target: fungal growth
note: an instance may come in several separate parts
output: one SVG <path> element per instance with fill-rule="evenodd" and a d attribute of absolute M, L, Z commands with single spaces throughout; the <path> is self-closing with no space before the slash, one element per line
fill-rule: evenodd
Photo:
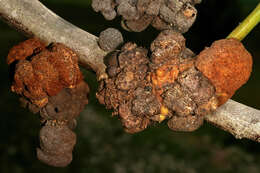
<path fill-rule="evenodd" d="M 76 141 L 76 134 L 72 131 L 76 125 L 76 118 L 84 108 L 88 101 L 87 94 L 88 96 L 89 89 L 88 85 L 83 81 L 83 76 L 79 68 L 77 55 L 69 48 L 60 43 L 56 43 L 46 46 L 37 39 L 30 39 L 13 47 L 8 54 L 7 62 L 14 71 L 13 80 L 11 90 L 21 96 L 20 100 L 23 107 L 27 108 L 34 113 L 40 113 L 41 121 L 43 126 L 40 132 L 40 148 L 37 149 L 37 155 L 40 160 L 49 165 L 53 166 L 62 167 L 68 165 L 72 160 L 72 151 Z"/>
<path fill-rule="evenodd" d="M 212 44 L 210 48 L 203 50 L 197 57 L 196 66 L 203 74 L 205 76 L 212 82 L 216 89 L 216 94 L 219 101 L 219 105 L 224 104 L 228 99 L 232 97 L 236 90 L 240 88 L 248 79 L 252 70 L 252 58 L 249 52 L 244 50 L 245 49 L 241 42 L 231 38 L 232 39 L 224 39 L 216 41 Z"/>
<path fill-rule="evenodd" d="M 98 100 L 108 108 L 114 110 L 113 115 L 118 115 L 126 132 L 133 133 L 138 132 L 143 130 L 151 124 L 168 119 L 168 125 L 170 129 L 177 131 L 192 131 L 197 129 L 203 124 L 204 116 L 212 112 L 234 94 L 236 90 L 248 80 L 252 66 L 252 60 L 251 56 L 237 39 L 226 39 L 214 42 L 211 47 L 204 50 L 196 57 L 192 51 L 185 47 L 185 38 L 179 33 L 172 30 L 165 30 L 159 34 L 157 38 L 151 43 L 151 58 L 147 57 L 148 50 L 137 46 L 135 43 L 126 43 L 121 50 L 113 53 L 106 59 L 107 63 L 107 72 L 110 78 L 101 81 L 97 95 Z M 241 71 L 245 73 L 237 75 Z"/>
<path fill-rule="evenodd" d="M 149 61 L 147 55 L 147 50 L 143 48 L 139 47 L 133 43 L 126 43 L 122 48 L 120 52 L 115 52 L 108 57 L 107 62 L 107 72 L 109 77 L 106 81 L 101 81 L 97 97 L 99 99 L 100 103 L 105 104 L 108 109 L 114 109 L 114 115 L 119 115 L 122 123 L 126 130 L 130 133 L 138 132 L 146 128 L 151 121 L 145 116 L 149 109 L 143 109 L 141 114 L 137 116 L 133 113 L 132 109 L 134 100 L 135 100 L 137 108 L 146 103 L 144 102 L 140 105 L 138 104 L 139 100 L 138 98 L 144 98 L 139 94 L 141 93 L 147 97 L 148 99 L 145 101 L 158 101 L 155 99 L 149 98 L 152 95 L 148 81 L 146 79 L 146 75 L 148 72 L 148 65 Z M 155 112 L 159 112 L 158 111 L 155 106 Z"/>
<path fill-rule="evenodd" d="M 114 28 L 107 28 L 107 29 L 101 32 L 99 36 L 99 40 L 98 41 L 99 47 L 105 51 L 110 52 L 114 50 L 121 45 L 124 41 L 123 42 L 123 37 L 120 31 Z"/>
<path fill-rule="evenodd" d="M 201 0 L 92 0 L 92 5 L 93 9 L 97 12 L 101 12 L 105 19 L 109 20 L 113 20 L 117 15 L 122 17 L 122 27 L 129 31 L 140 32 L 146 29 L 150 24 L 154 27 L 159 30 L 172 29 L 178 31 L 182 33 L 187 32 L 196 19 L 197 11 L 195 5 L 201 2 Z"/>

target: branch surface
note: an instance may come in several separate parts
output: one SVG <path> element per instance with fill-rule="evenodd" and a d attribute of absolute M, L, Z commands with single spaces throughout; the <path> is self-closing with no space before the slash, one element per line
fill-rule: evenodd
<path fill-rule="evenodd" d="M 237 102 L 230 99 L 223 105 L 218 108 L 216 112 L 215 112 L 211 115 L 207 115 L 206 118 L 207 121 L 224 130 L 227 131 L 239 139 L 246 138 L 259 142 L 260 142 L 260 110 L 255 109 L 242 104 Z"/>
<path fill-rule="evenodd" d="M 29 37 L 37 37 L 46 43 L 59 42 L 64 44 L 76 51 L 79 56 L 80 65 L 91 67 L 90 68 L 97 72 L 98 79 L 106 78 L 105 67 L 103 59 L 107 53 L 100 49 L 97 43 L 97 37 L 71 24 L 55 14 L 37 0 L 0 0 L 0 17 L 11 26 L 22 32 Z M 260 111 L 231 100 L 229 100 L 226 104 L 222 105 L 213 115 L 206 116 L 206 120 L 211 123 L 234 135 L 237 139 L 246 138 L 259 142 L 260 142 Z"/>

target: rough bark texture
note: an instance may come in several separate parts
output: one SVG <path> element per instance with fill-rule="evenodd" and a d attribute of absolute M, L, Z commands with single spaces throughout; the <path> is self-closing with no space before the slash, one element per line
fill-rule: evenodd
<path fill-rule="evenodd" d="M 105 70 L 105 66 L 103 63 L 103 58 L 106 54 L 106 52 L 102 51 L 98 46 L 96 37 L 78 28 L 62 19 L 49 10 L 36 0 L 0 0 L 0 15 L 2 19 L 13 27 L 21 31 L 28 36 L 35 36 L 48 43 L 53 42 L 60 42 L 75 50 L 79 55 L 81 64 L 90 66 L 94 70 L 97 72 L 98 78 L 102 78 L 106 77 Z M 229 100 L 226 104 L 222 105 L 212 116 L 208 115 L 206 118 L 209 122 L 231 133 L 238 138 L 246 138 L 260 142 L 259 138 L 260 134 L 260 111 L 231 100 Z"/>
<path fill-rule="evenodd" d="M 224 130 L 230 133 L 239 139 L 246 138 L 259 142 L 260 142 L 260 111 L 256 109 L 247 106 L 232 100 L 228 100 L 225 104 L 218 108 L 216 112 L 215 112 L 211 115 L 206 116 L 206 120 L 211 123 Z"/>

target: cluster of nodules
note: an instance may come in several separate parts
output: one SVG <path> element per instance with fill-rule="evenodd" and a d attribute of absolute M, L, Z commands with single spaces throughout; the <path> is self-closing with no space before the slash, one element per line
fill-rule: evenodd
<path fill-rule="evenodd" d="M 126 29 L 131 31 L 138 32 L 145 30 L 150 24 L 157 29 L 162 30 L 169 29 L 173 29 L 178 31 L 182 33 L 186 32 L 191 26 L 194 22 L 197 14 L 197 11 L 194 5 L 201 2 L 201 0 L 92 0 L 92 5 L 93 9 L 97 12 L 101 12 L 104 17 L 108 20 L 114 19 L 117 15 L 122 17 L 122 27 Z"/>
<path fill-rule="evenodd" d="M 140 132 L 150 125 L 168 119 L 168 125 L 171 129 L 179 131 L 192 131 L 201 126 L 205 115 L 216 109 L 218 102 L 215 93 L 215 88 L 211 83 L 195 66 L 194 54 L 190 50 L 185 47 L 185 39 L 180 33 L 170 30 L 165 30 L 151 43 L 151 58 L 147 56 L 148 51 L 132 43 L 127 43 L 122 47 L 121 51 L 116 51 L 110 54 L 106 59 L 108 79 L 101 81 L 97 97 L 102 104 L 105 104 L 108 109 L 114 109 L 114 115 L 118 115 L 125 130 L 130 133 Z"/>
<path fill-rule="evenodd" d="M 76 124 L 75 118 L 78 116 L 88 102 L 87 96 L 89 91 L 89 87 L 83 80 L 83 76 L 79 68 L 77 55 L 69 48 L 59 43 L 54 43 L 48 46 L 45 45 L 37 39 L 29 39 L 13 47 L 8 54 L 7 62 L 13 69 L 13 80 L 11 90 L 21 96 L 20 100 L 23 107 L 26 107 L 34 113 L 40 113 L 42 127 L 40 131 L 40 148 L 37 149 L 37 155 L 40 160 L 47 164 L 60 167 L 65 166 L 72 161 L 72 151 L 76 141 L 76 135 L 72 130 L 75 128 Z"/>

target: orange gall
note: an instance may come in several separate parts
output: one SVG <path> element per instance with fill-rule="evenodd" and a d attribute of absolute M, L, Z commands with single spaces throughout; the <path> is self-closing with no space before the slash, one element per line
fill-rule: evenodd
<path fill-rule="evenodd" d="M 195 64 L 196 68 L 203 73 L 203 75 L 207 77 L 215 87 L 216 91 L 216 95 L 219 102 L 219 106 L 225 103 L 228 99 L 232 97 L 236 90 L 240 88 L 244 84 L 246 83 L 250 76 L 252 69 L 252 58 L 250 54 L 244 47 L 242 43 L 236 39 L 231 38 L 229 39 L 224 39 L 216 41 L 208 48 L 205 48 L 197 57 Z"/>

